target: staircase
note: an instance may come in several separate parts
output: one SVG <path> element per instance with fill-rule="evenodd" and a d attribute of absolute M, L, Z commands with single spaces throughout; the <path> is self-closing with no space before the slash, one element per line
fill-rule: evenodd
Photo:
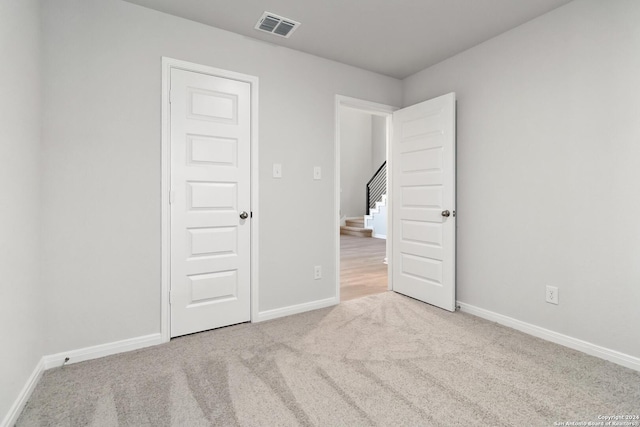
<path fill-rule="evenodd" d="M 346 225 L 340 227 L 340 234 L 345 235 L 350 235 L 360 237 L 372 237 L 372 230 L 370 229 L 364 228 L 364 217 L 357 217 L 353 218 L 346 218 Z"/>
<path fill-rule="evenodd" d="M 386 239 L 387 231 L 387 195 L 383 194 L 380 198 L 380 201 L 375 202 L 375 207 L 370 209 L 369 214 L 364 216 L 364 227 L 372 230 L 372 237 Z"/>
<path fill-rule="evenodd" d="M 346 218 L 345 225 L 340 227 L 340 235 L 349 235 L 361 237 L 372 237 L 376 224 L 376 217 L 380 217 L 380 214 L 383 210 L 384 218 L 379 218 L 379 222 L 383 222 L 382 232 L 376 231 L 375 237 L 386 238 L 386 162 L 385 160 L 366 185 L 366 191 L 367 215 L 359 217 Z"/>

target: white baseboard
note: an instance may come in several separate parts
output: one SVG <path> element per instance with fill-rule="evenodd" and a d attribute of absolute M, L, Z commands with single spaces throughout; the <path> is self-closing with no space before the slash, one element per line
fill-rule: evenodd
<path fill-rule="evenodd" d="M 582 352 L 620 365 L 640 372 L 640 358 L 623 353 L 559 333 L 500 314 L 458 301 L 457 303 L 461 311 L 504 325 L 536 337 L 562 345 Z"/>
<path fill-rule="evenodd" d="M 375 238 L 382 239 L 386 240 L 386 235 L 382 234 L 373 234 L 374 239 Z"/>
<path fill-rule="evenodd" d="M 65 358 L 69 358 L 68 364 L 70 364 L 134 350 L 163 343 L 160 333 L 153 334 L 95 346 L 70 351 L 42 357 L 15 401 L 10 410 L 0 424 L 0 427 L 13 427 L 45 370 L 64 365 Z"/>
<path fill-rule="evenodd" d="M 21 391 L 5 417 L 0 424 L 0 427 L 13 427 L 17 421 L 21 413 L 39 381 L 45 369 L 44 366 L 44 358 L 41 358 L 40 360 L 29 377 L 25 385 Z"/>
<path fill-rule="evenodd" d="M 270 310 L 263 311 L 258 313 L 258 318 L 251 321 L 255 323 L 301 313 L 309 311 L 327 307 L 338 304 L 339 300 L 335 297 L 331 297 L 323 300 L 316 301 Z"/>
<path fill-rule="evenodd" d="M 78 349 L 45 356 L 43 357 L 44 365 L 44 369 L 49 369 L 63 365 L 65 358 L 69 358 L 68 364 L 76 363 L 84 361 L 143 348 L 163 343 L 160 333 L 132 338 L 114 342 Z"/>

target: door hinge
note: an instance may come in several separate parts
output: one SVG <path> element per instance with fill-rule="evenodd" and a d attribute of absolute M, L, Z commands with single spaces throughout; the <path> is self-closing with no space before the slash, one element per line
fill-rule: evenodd
<path fill-rule="evenodd" d="M 172 97 L 172 90 L 170 90 L 169 93 L 169 103 L 171 104 L 173 100 Z"/>
<path fill-rule="evenodd" d="M 173 302 L 173 293 L 170 289 L 169 291 L 169 303 L 170 305 L 173 304 L 174 300 Z"/>
<path fill-rule="evenodd" d="M 170 204 L 174 204 L 175 202 L 175 192 L 174 190 L 170 190 L 169 193 L 169 202 Z"/>

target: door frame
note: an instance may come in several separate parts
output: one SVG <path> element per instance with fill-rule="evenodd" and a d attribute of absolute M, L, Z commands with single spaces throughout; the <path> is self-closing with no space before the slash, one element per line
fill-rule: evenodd
<path fill-rule="evenodd" d="M 170 129 L 170 78 L 172 69 L 179 69 L 249 83 L 251 88 L 250 100 L 251 104 L 250 139 L 250 162 L 251 220 L 250 257 L 251 269 L 250 276 L 251 322 L 258 318 L 259 243 L 258 182 L 258 146 L 258 99 L 259 81 L 258 77 L 248 75 L 162 56 L 162 123 L 161 146 L 161 284 L 161 305 L 160 322 L 161 342 L 168 342 L 170 338 L 170 275 L 171 263 L 170 238 L 171 232 L 170 209 L 171 160 Z"/>
<path fill-rule="evenodd" d="M 393 264 L 391 247 L 393 242 L 391 229 L 392 219 L 391 206 L 393 199 L 391 192 L 391 180 L 392 164 L 391 151 L 392 125 L 393 112 L 401 108 L 341 95 L 335 95 L 335 113 L 334 160 L 334 212 L 335 216 L 334 235 L 336 296 L 336 302 L 340 303 L 340 258 L 341 254 L 340 247 L 340 235 L 341 173 L 340 156 L 341 152 L 340 129 L 340 108 L 345 107 L 351 107 L 370 114 L 386 118 L 387 143 L 386 148 L 387 170 L 387 228 L 386 251 L 388 267 L 388 290 L 392 290 L 392 269 Z"/>

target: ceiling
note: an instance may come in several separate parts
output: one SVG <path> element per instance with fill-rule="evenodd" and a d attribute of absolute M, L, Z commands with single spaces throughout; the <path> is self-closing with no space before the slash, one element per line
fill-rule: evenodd
<path fill-rule="evenodd" d="M 400 79 L 404 78 L 567 3 L 572 0 L 314 0 L 125 0 L 136 4 L 257 39 L 262 40 Z M 254 30 L 254 26 L 265 10 L 302 23 L 288 39 Z"/>

